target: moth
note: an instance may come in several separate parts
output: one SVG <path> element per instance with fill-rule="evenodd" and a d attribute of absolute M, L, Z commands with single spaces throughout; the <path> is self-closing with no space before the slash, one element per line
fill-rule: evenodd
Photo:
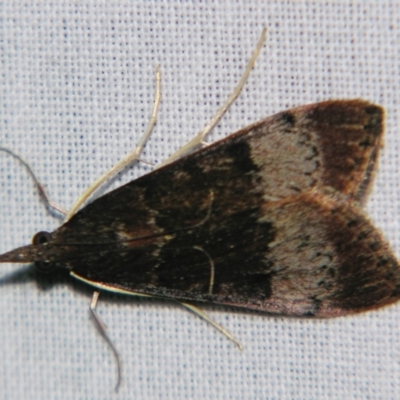
<path fill-rule="evenodd" d="M 50 272 L 58 268 L 67 269 L 72 276 L 97 288 L 129 294 L 147 295 L 183 301 L 208 302 L 287 315 L 332 317 L 365 311 L 393 303 L 400 298 L 400 267 L 388 244 L 366 216 L 362 208 L 372 182 L 383 134 L 384 112 L 382 108 L 362 100 L 339 100 L 308 105 L 282 112 L 249 126 L 230 136 L 137 179 L 97 199 L 79 211 L 68 221 L 52 233 L 40 232 L 33 237 L 33 244 L 18 248 L 0 256 L 0 262 L 33 263 L 40 271 Z"/>
<path fill-rule="evenodd" d="M 114 173 L 138 158 L 155 122 L 161 94 L 159 67 L 156 73 L 156 95 L 151 119 L 138 147 L 88 188 L 68 213 L 65 224 L 53 232 L 38 232 L 30 244 L 0 255 L 0 262 L 33 263 L 41 272 L 51 272 L 59 268 L 67 269 L 72 276 L 96 288 L 90 307 L 95 324 L 113 351 L 118 369 L 117 391 L 121 381 L 121 365 L 118 353 L 95 310 L 100 289 L 132 295 L 149 296 L 176 300 L 206 320 L 241 348 L 241 343 L 190 301 L 207 302 L 285 315 L 331 317 L 365 311 L 393 303 L 400 297 L 400 266 L 382 235 L 371 223 L 362 208 L 372 184 L 383 136 L 384 110 L 380 107 L 362 100 L 346 100 L 328 101 L 295 108 L 264 119 L 222 140 L 167 164 L 200 144 L 241 92 L 265 40 L 267 31 L 264 27 L 257 45 L 237 86 L 220 109 L 200 133 L 166 161 L 164 166 L 101 197 L 76 212 L 92 192 Z M 24 165 L 36 183 L 40 194 L 52 208 L 62 211 L 47 198 L 44 189 L 24 160 L 9 150 L 0 147 Z"/>

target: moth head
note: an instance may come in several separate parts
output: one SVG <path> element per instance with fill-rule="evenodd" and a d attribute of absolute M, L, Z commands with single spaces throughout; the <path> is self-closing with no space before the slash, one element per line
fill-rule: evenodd
<path fill-rule="evenodd" d="M 46 245 L 51 239 L 51 234 L 47 232 L 39 232 L 32 238 L 32 245 L 20 247 L 0 255 L 0 262 L 3 263 L 9 262 L 10 263 L 34 263 L 37 269 L 42 272 L 52 272 L 56 267 L 56 263 L 49 261 L 51 250 Z"/>

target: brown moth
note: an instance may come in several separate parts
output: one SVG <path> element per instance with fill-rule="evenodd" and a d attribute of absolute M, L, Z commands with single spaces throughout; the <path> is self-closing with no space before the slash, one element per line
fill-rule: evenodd
<path fill-rule="evenodd" d="M 34 263 L 39 270 L 49 272 L 57 268 L 66 268 L 75 277 L 97 288 L 131 294 L 147 295 L 186 301 L 203 301 L 289 315 L 305 315 L 329 317 L 364 311 L 396 302 L 400 296 L 400 266 L 385 240 L 367 218 L 361 207 L 370 188 L 382 139 L 384 113 L 382 108 L 361 100 L 343 100 L 322 102 L 285 111 L 256 123 L 226 138 L 129 183 L 99 198 L 79 211 L 66 223 L 52 233 L 41 232 L 34 236 L 33 244 L 13 250 L 0 256 L 0 262 Z"/>

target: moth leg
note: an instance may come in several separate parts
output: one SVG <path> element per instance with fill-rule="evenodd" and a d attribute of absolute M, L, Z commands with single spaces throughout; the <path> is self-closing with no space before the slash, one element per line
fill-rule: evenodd
<path fill-rule="evenodd" d="M 242 344 L 229 332 L 206 314 L 203 310 L 191 304 L 183 302 L 175 301 L 196 314 L 209 323 L 230 340 L 241 350 L 243 349 Z M 94 318 L 97 327 L 114 352 L 118 365 L 118 375 L 119 377 L 117 387 L 119 386 L 120 380 L 120 373 L 121 369 L 118 352 L 117 351 L 106 333 L 105 327 L 95 310 L 95 309 L 99 295 L 99 291 L 96 290 L 93 295 L 92 301 L 90 306 L 90 310 Z M 103 289 L 117 293 L 145 297 L 150 297 L 157 298 L 154 296 L 148 295 L 126 290 L 114 288 L 98 282 L 93 282 L 71 271 L 70 275 L 81 281 L 82 281 L 99 289 Z M 204 249 L 198 249 L 202 251 Z"/>
<path fill-rule="evenodd" d="M 34 182 L 41 199 L 47 207 L 52 209 L 64 215 L 68 213 L 62 207 L 51 201 L 47 193 L 43 184 L 41 184 L 29 164 L 25 161 L 18 155 L 12 151 L 4 147 L 0 147 L 0 151 L 4 152 L 10 155 L 23 165 Z"/>
<path fill-rule="evenodd" d="M 202 131 L 198 133 L 195 137 L 188 142 L 181 148 L 170 156 L 168 159 L 161 163 L 158 167 L 168 164 L 186 154 L 194 150 L 196 147 L 207 144 L 204 140 L 205 136 L 216 126 L 226 112 L 242 91 L 243 87 L 246 82 L 264 43 L 268 29 L 265 26 L 254 51 L 239 82 L 231 94 L 223 105 L 211 119 Z"/>
<path fill-rule="evenodd" d="M 110 347 L 115 357 L 117 365 L 117 382 L 115 388 L 115 390 L 117 393 L 121 382 L 121 369 L 122 371 L 121 365 L 120 358 L 115 346 L 112 342 L 106 331 L 106 327 L 97 312 L 96 309 L 97 304 L 100 292 L 96 290 L 93 295 L 89 308 L 94 322 L 98 330 Z"/>
<path fill-rule="evenodd" d="M 241 343 L 229 332 L 222 326 L 208 316 L 204 311 L 197 307 L 191 304 L 182 302 L 179 302 L 180 304 L 196 314 L 203 319 L 209 323 L 235 344 L 240 350 L 243 350 L 243 347 Z"/>
<path fill-rule="evenodd" d="M 142 136 L 138 145 L 133 151 L 122 159 L 108 171 L 100 177 L 89 187 L 85 191 L 77 200 L 68 213 L 65 219 L 65 221 L 69 220 L 76 212 L 80 207 L 91 195 L 95 190 L 111 177 L 139 158 L 139 156 L 151 133 L 156 122 L 161 96 L 161 74 L 159 64 L 156 67 L 156 84 L 155 97 L 151 116 L 146 129 Z"/>

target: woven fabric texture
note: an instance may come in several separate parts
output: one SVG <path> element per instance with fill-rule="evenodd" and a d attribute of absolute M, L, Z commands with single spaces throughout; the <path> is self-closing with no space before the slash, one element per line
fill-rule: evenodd
<path fill-rule="evenodd" d="M 162 101 L 157 124 L 141 158 L 157 164 L 201 130 L 236 85 L 265 25 L 269 35 L 255 67 L 240 97 L 208 138 L 211 142 L 264 117 L 294 106 L 330 99 L 363 98 L 386 107 L 385 146 L 381 154 L 379 171 L 367 207 L 372 220 L 384 233 L 396 253 L 400 255 L 400 176 L 399 161 L 400 139 L 400 7 L 398 1 L 259 1 L 196 2 L 60 1 L 55 2 L 7 1 L 0 2 L 0 145 L 13 150 L 29 163 L 55 202 L 68 209 L 83 190 L 135 146 L 148 121 L 154 97 L 155 66 L 160 63 L 162 74 Z M 172 302 L 102 293 L 98 309 L 121 356 L 124 377 L 118 397 L 112 392 L 116 381 L 116 365 L 112 353 L 91 324 L 88 307 L 93 289 L 63 274 L 39 275 L 32 267 L 4 264 L 0 269 L 0 399 L 308 399 L 396 399 L 400 390 L 400 304 L 356 316 L 328 320 L 292 319 L 211 306 L 204 307 L 208 314 L 235 335 L 244 346 L 243 352 L 203 321 Z M 4 153 L 0 153 L 0 202 L 1 252 L 29 243 L 35 231 L 56 229 L 61 220 L 45 210 L 30 178 L 19 162 Z M 120 174 L 96 194 L 100 195 L 151 170 L 148 164 L 140 163 Z"/>

